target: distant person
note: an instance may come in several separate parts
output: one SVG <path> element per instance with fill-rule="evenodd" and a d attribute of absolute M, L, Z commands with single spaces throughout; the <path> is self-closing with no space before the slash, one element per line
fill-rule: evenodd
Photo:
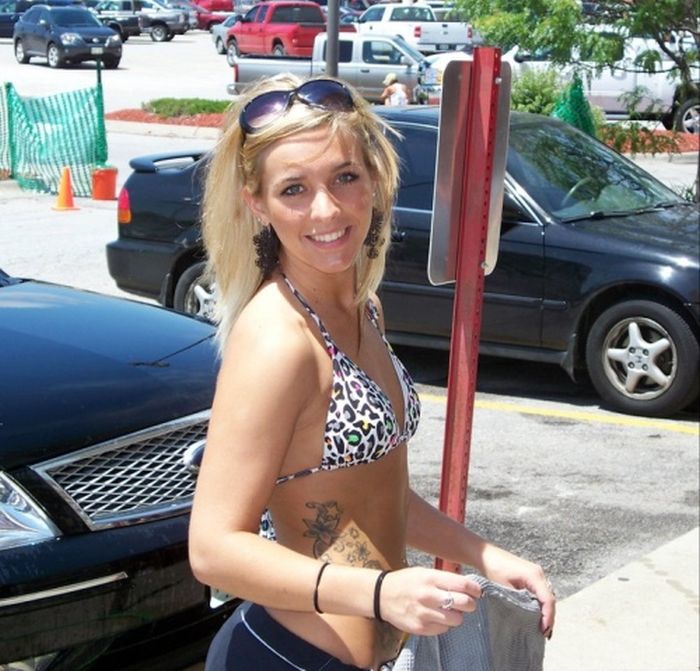
<path fill-rule="evenodd" d="M 410 91 L 406 85 L 398 81 L 397 73 L 392 73 L 387 74 L 383 82 L 385 88 L 381 95 L 381 99 L 385 105 L 396 106 L 402 106 L 409 105 L 411 101 L 411 95 Z"/>

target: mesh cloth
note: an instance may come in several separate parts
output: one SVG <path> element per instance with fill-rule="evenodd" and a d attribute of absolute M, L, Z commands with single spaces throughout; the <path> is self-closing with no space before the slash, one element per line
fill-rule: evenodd
<path fill-rule="evenodd" d="M 43 97 L 21 97 L 11 83 L 5 83 L 0 98 L 0 175 L 12 176 L 22 188 L 49 193 L 58 193 L 62 168 L 70 167 L 74 196 L 90 197 L 92 189 L 92 173 L 96 167 L 104 166 L 107 160 L 107 148 L 102 85 Z"/>
<path fill-rule="evenodd" d="M 539 603 L 527 590 L 513 590 L 494 583 L 479 575 L 466 576 L 482 586 L 482 595 L 475 612 L 464 616 L 463 624 L 439 636 L 410 637 L 393 666 L 393 671 L 542 671 L 545 639 L 539 628 L 541 612 Z"/>
<path fill-rule="evenodd" d="M 584 132 L 594 137 L 596 136 L 594 121 L 590 105 L 585 95 L 581 78 L 578 74 L 574 74 L 572 82 L 565 88 L 556 103 L 551 115 L 564 121 Z"/>

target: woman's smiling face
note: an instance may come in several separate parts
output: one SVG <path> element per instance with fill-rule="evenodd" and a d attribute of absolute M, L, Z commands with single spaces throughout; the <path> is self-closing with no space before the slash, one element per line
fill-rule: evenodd
<path fill-rule="evenodd" d="M 329 127 L 321 127 L 279 140 L 264 151 L 258 159 L 262 170 L 260 192 L 257 197 L 245 192 L 246 200 L 256 216 L 265 224 L 271 223 L 281 243 L 280 262 L 283 269 L 293 266 L 300 266 L 326 273 L 342 272 L 352 268 L 366 238 L 372 214 L 374 182 L 363 158 L 359 142 L 348 134 L 332 133 Z"/>

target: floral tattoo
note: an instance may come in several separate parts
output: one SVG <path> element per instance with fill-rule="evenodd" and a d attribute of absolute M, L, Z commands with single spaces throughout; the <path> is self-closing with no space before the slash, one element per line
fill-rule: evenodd
<path fill-rule="evenodd" d="M 346 562 L 351 565 L 378 569 L 382 568 L 380 562 L 372 558 L 372 550 L 358 529 L 354 526 L 350 526 L 344 529 L 339 528 L 341 518 L 343 511 L 335 500 L 325 502 L 306 502 L 306 507 L 316 511 L 316 517 L 312 519 L 302 519 L 307 529 L 303 536 L 313 539 L 313 551 L 314 557 L 330 561 L 331 557 L 328 553 L 332 549 L 335 553 L 344 554 Z"/>

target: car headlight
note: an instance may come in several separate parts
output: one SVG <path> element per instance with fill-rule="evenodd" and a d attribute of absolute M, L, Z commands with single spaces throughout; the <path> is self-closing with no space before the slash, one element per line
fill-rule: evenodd
<path fill-rule="evenodd" d="M 77 33 L 72 33 L 69 32 L 60 34 L 60 39 L 63 44 L 67 45 L 71 45 L 82 44 L 83 40 L 81 36 Z"/>
<path fill-rule="evenodd" d="M 5 473 L 0 472 L 0 550 L 46 540 L 60 536 L 60 532 L 41 509 L 21 487 Z"/>
<path fill-rule="evenodd" d="M 115 35 L 108 37 L 106 41 L 106 46 L 115 46 L 120 45 L 122 41 L 119 35 Z"/>

